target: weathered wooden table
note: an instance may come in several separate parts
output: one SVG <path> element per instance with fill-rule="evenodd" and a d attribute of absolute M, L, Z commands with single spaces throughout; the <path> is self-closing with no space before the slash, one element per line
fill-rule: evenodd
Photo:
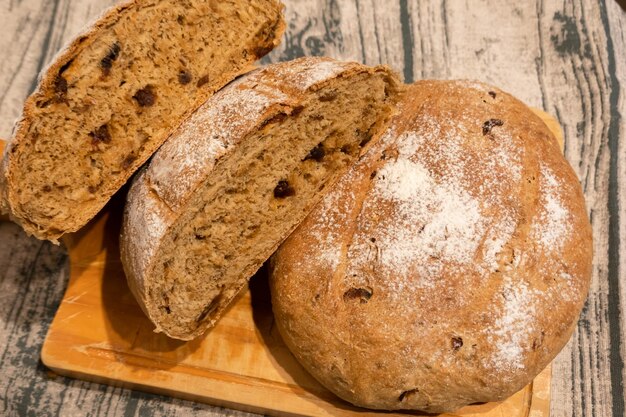
<path fill-rule="evenodd" d="M 566 156 L 582 180 L 594 229 L 595 259 L 591 292 L 575 335 L 553 364 L 552 395 L 552 416 L 623 416 L 626 372 L 626 242 L 626 162 L 626 13 L 615 0 L 585 0 L 500 2 L 495 0 L 457 1 L 435 0 L 284 0 L 289 26 L 282 44 L 268 59 L 275 62 L 304 55 L 325 55 L 373 64 L 387 63 L 403 75 L 407 82 L 425 78 L 473 78 L 492 83 L 512 93 L 532 106 L 543 108 L 557 117 L 564 128 L 567 143 Z M 108 416 L 163 415 L 192 416 L 244 415 L 235 411 L 55 376 L 40 363 L 39 354 L 46 332 L 65 289 L 69 273 L 66 250 L 28 237 L 17 226 L 0 222 L 0 415 Z M 89 20 L 115 1 L 109 0 L 0 0 L 0 52 L 0 137 L 9 138 L 14 119 L 18 116 L 24 99 L 34 87 L 38 73 L 61 46 Z"/>

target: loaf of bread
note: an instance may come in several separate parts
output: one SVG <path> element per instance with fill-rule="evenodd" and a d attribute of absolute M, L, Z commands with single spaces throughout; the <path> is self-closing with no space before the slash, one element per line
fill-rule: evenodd
<path fill-rule="evenodd" d="M 555 356 L 570 338 L 588 291 L 591 268 L 591 231 L 579 182 L 546 125 L 525 105 L 498 89 L 476 82 L 424 81 L 410 86 L 388 131 L 340 181 L 272 257 L 270 289 L 277 327 L 291 351 L 310 373 L 338 396 L 356 405 L 376 409 L 416 409 L 434 413 L 451 411 L 470 403 L 502 400 L 526 386 Z"/>
<path fill-rule="evenodd" d="M 217 90 L 240 74 L 249 70 L 253 62 L 276 46 L 284 29 L 282 6 L 278 0 L 134 0 L 125 2 L 110 10 L 64 50 L 42 74 L 37 90 L 26 101 L 22 117 L 16 126 L 13 139 L 5 153 L 0 176 L 0 206 L 29 233 L 39 238 L 55 241 L 65 233 L 77 230 L 88 222 L 187 116 Z"/>
<path fill-rule="evenodd" d="M 197 337 L 214 324 L 234 297 L 293 229 L 303 220 L 329 187 L 356 159 L 388 120 L 394 108 L 399 83 L 395 75 L 385 67 L 374 68 L 354 63 L 343 63 L 323 58 L 305 58 L 294 61 L 272 65 L 243 77 L 216 94 L 184 123 L 156 154 L 148 167 L 135 178 L 128 195 L 121 235 L 121 254 L 129 285 L 140 305 L 159 331 L 171 337 L 186 340 Z"/>

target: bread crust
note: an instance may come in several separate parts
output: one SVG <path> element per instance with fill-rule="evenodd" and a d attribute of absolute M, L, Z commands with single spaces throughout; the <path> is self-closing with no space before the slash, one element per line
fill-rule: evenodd
<path fill-rule="evenodd" d="M 553 359 L 570 338 L 588 293 L 592 261 L 592 237 L 581 186 L 546 125 L 521 102 L 496 88 L 469 81 L 423 81 L 410 86 L 401 103 L 399 113 L 382 139 L 354 166 L 272 257 L 270 286 L 277 327 L 294 355 L 312 375 L 338 396 L 358 406 L 379 409 L 413 409 L 436 413 L 449 412 L 471 403 L 503 400 L 525 386 Z"/>
<path fill-rule="evenodd" d="M 12 139 L 5 148 L 3 158 L 0 164 L 0 211 L 8 213 L 13 221 L 21 225 L 27 233 L 41 239 L 46 239 L 56 243 L 63 234 L 76 231 L 86 224 L 106 203 L 109 199 L 151 155 L 168 136 L 163 137 L 145 157 L 136 159 L 128 169 L 126 175 L 118 178 L 104 189 L 96 204 L 70 219 L 62 230 L 53 229 L 31 221 L 29 213 L 23 210 L 17 200 L 16 190 L 23 185 L 14 180 L 13 172 L 23 144 L 29 140 L 28 135 L 29 127 L 36 115 L 36 103 L 49 96 L 54 89 L 57 75 L 62 68 L 69 63 L 88 46 L 97 40 L 100 32 L 116 23 L 124 13 L 129 13 L 151 5 L 154 0 L 127 0 L 109 8 L 90 24 L 63 49 L 59 51 L 49 66 L 39 74 L 37 88 L 25 101 L 23 112 L 14 126 Z M 249 55 L 248 65 L 230 77 L 225 77 L 217 84 L 225 85 L 235 77 L 250 70 L 255 60 L 261 57 L 278 45 L 285 28 L 282 14 L 283 4 L 278 0 L 267 0 L 269 8 L 275 8 L 278 12 L 273 29 L 274 36 L 270 43 L 257 45 L 258 56 Z M 178 122 L 183 120 L 208 97 L 198 95 L 195 104 L 185 111 Z"/>
<path fill-rule="evenodd" d="M 120 241 L 122 260 L 130 288 L 144 311 L 156 326 L 155 332 L 165 332 L 168 336 L 184 340 L 191 340 L 201 335 L 218 320 L 222 313 L 221 309 L 212 314 L 210 320 L 200 324 L 193 332 L 177 332 L 171 329 L 167 330 L 161 325 L 155 313 L 159 307 L 151 296 L 150 283 L 161 278 L 154 275 L 154 268 L 159 261 L 157 253 L 179 219 L 186 211 L 186 205 L 203 182 L 212 175 L 218 162 L 234 151 L 247 137 L 263 128 L 269 122 L 301 110 L 301 105 L 310 93 L 339 78 L 359 74 L 380 72 L 389 77 L 392 85 L 399 84 L 394 74 L 386 67 L 368 67 L 354 62 L 340 62 L 327 58 L 302 58 L 296 60 L 273 65 L 257 70 L 238 79 L 220 91 L 196 111 L 168 140 L 154 157 L 149 166 L 140 172 L 133 182 L 128 195 Z M 266 259 L 261 259 L 250 266 L 242 275 L 248 279 L 260 268 Z M 280 240 L 276 241 L 267 258 L 297 225 L 297 222 Z"/>

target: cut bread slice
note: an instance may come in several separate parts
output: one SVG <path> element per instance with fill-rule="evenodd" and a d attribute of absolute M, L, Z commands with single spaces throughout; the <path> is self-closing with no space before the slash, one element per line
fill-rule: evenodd
<path fill-rule="evenodd" d="M 109 199 L 152 154 L 184 119 L 218 89 L 250 69 L 253 62 L 276 46 L 284 29 L 282 6 L 278 0 L 196 0 L 174 1 L 134 0 L 114 7 L 68 46 L 43 74 L 37 89 L 27 100 L 12 141 L 6 150 L 0 177 L 4 210 L 29 233 L 39 238 L 55 241 L 65 233 L 78 230 L 96 214 Z"/>
<path fill-rule="evenodd" d="M 390 118 L 399 87 L 397 77 L 386 67 L 373 68 L 354 63 L 344 63 L 322 58 L 304 58 L 295 61 L 273 65 L 244 76 L 215 95 L 184 123 L 156 154 L 147 169 L 142 170 L 133 182 L 128 197 L 121 234 L 121 253 L 130 288 L 146 313 L 160 331 L 174 338 L 189 340 L 199 336 L 216 322 L 229 303 L 276 248 L 305 217 L 335 181 L 361 154 Z"/>

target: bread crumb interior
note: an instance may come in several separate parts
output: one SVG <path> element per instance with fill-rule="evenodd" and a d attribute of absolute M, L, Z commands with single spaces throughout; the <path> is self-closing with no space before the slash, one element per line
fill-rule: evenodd
<path fill-rule="evenodd" d="M 149 305 L 158 306 L 153 318 L 172 336 L 196 333 L 209 326 L 246 283 L 248 279 L 273 252 L 280 241 L 301 222 L 321 196 L 323 190 L 338 178 L 359 155 L 371 136 L 390 115 L 392 109 L 387 90 L 389 86 L 386 73 L 375 73 L 337 79 L 316 91 L 293 115 L 270 123 L 260 131 L 246 138 L 234 152 L 219 162 L 212 175 L 197 193 L 173 231 L 168 234 L 168 241 L 160 245 L 160 252 L 153 258 L 162 260 L 153 271 L 154 276 L 163 278 L 150 280 L 152 287 L 148 288 Z"/>
<path fill-rule="evenodd" d="M 247 67 L 248 63 L 267 52 L 273 43 L 280 13 L 277 7 L 268 7 L 268 1 L 250 0 L 243 8 L 240 1 L 172 0 L 168 1 L 139 2 L 128 7 L 136 10 L 121 12 L 116 23 L 100 29 L 97 37 L 85 39 L 77 56 L 58 71 L 54 85 L 37 97 L 25 144 L 12 173 L 15 183 L 23 185 L 16 191 L 20 210 L 30 222 L 52 231 L 65 231 L 67 223 L 82 225 L 116 191 L 118 186 L 149 157 L 184 116 L 203 102 L 215 91 Z"/>

